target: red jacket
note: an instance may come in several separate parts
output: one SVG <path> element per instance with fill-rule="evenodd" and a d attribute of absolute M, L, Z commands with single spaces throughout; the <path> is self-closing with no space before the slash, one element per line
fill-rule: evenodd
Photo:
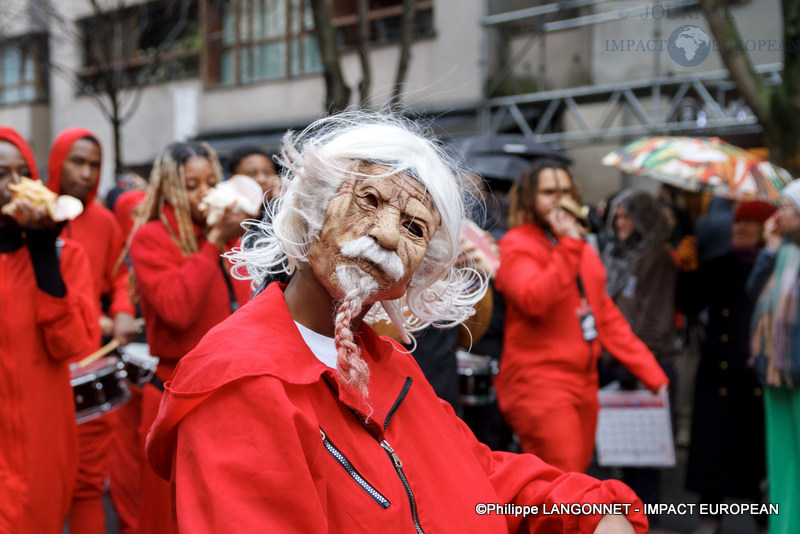
<path fill-rule="evenodd" d="M 94 201 L 99 184 L 99 179 L 93 190 L 84 201 L 84 211 L 75 219 L 66 224 L 61 236 L 72 239 L 81 244 L 89 257 L 91 277 L 93 282 L 98 312 L 102 295 L 109 295 L 110 301 L 109 316 L 113 318 L 117 313 L 124 312 L 135 315 L 136 311 L 127 294 L 128 272 L 124 261 L 115 273 L 114 268 L 121 253 L 124 245 L 121 229 L 113 213 Z M 49 176 L 47 187 L 58 194 L 63 194 L 61 187 L 61 175 L 64 162 L 75 141 L 86 136 L 96 138 L 90 131 L 80 128 L 70 128 L 60 133 L 54 141 L 48 163 Z"/>
<path fill-rule="evenodd" d="M 651 352 L 632 332 L 630 326 L 607 294 L 605 270 L 599 257 L 585 241 L 564 237 L 555 246 L 541 229 L 529 223 L 512 229 L 500 240 L 501 264 L 496 277 L 496 287 L 502 293 L 507 305 L 504 336 L 504 350 L 496 385 L 498 396 L 510 401 L 527 393 L 536 381 L 562 384 L 566 387 L 585 388 L 586 379 L 575 380 L 574 376 L 591 377 L 597 383 L 597 363 L 602 346 L 652 390 L 668 381 Z M 576 311 L 580 305 L 580 294 L 576 281 L 579 273 L 588 303 L 595 318 L 598 338 L 588 344 L 584 339 Z M 596 395 L 596 391 L 584 391 L 583 394 Z"/>
<path fill-rule="evenodd" d="M 21 248 L 0 253 L 0 397 L 0 533 L 41 532 L 60 532 L 68 509 L 76 472 L 77 450 L 74 400 L 67 361 L 88 353 L 97 332 L 97 319 L 93 312 L 91 282 L 85 275 L 89 265 L 86 256 L 77 244 L 67 241 L 60 251 L 60 271 L 68 293 L 62 298 L 56 298 L 38 289 L 28 249 L 23 243 Z M 33 177 L 37 176 L 34 162 L 26 143 L 8 128 L 0 128 L 0 137 L 18 146 L 31 169 Z"/>
<path fill-rule="evenodd" d="M 618 481 L 599 481 L 581 474 L 561 472 L 533 456 L 494 452 L 478 441 L 447 404 L 438 399 L 411 355 L 364 324 L 356 336 L 362 355 L 370 367 L 370 410 L 353 390 L 339 390 L 335 372 L 319 362 L 305 344 L 290 315 L 278 283 L 273 285 L 213 330 L 179 364 L 163 398 L 159 414 L 148 437 L 147 456 L 155 471 L 172 482 L 178 531 L 197 533 L 254 532 L 381 532 L 388 533 L 415 532 L 414 516 L 424 532 L 514 532 L 525 518 L 499 514 L 479 515 L 475 506 L 481 503 L 531 505 L 570 503 L 632 503 L 630 518 L 640 533 L 648 530 L 640 502 L 629 488 Z M 529 516 L 530 532 L 593 532 L 599 515 L 540 515 Z"/>
<path fill-rule="evenodd" d="M 142 314 L 147 328 L 147 336 L 151 354 L 160 358 L 157 375 L 163 380 L 169 379 L 179 358 L 191 350 L 208 330 L 230 315 L 231 311 L 229 292 L 221 267 L 221 251 L 214 245 L 206 241 L 198 227 L 194 228 L 200 251 L 185 258 L 162 221 L 151 221 L 137 230 L 132 240 L 129 253 L 136 280 Z M 245 303 L 249 296 L 249 286 L 247 282 L 231 279 L 239 305 Z M 165 206 L 164 210 L 173 232 L 177 233 L 177 223 L 171 206 Z"/>

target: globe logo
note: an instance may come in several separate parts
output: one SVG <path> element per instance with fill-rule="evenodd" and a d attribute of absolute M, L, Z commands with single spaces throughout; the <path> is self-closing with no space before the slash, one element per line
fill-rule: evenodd
<path fill-rule="evenodd" d="M 693 25 L 685 25 L 678 28 L 672 32 L 668 40 L 667 47 L 670 57 L 679 65 L 685 67 L 693 67 L 698 65 L 704 61 L 708 56 L 710 51 L 710 37 L 700 28 Z"/>

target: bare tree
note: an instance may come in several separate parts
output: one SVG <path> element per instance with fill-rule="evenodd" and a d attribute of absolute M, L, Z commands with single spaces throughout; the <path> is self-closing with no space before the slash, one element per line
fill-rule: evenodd
<path fill-rule="evenodd" d="M 330 7 L 332 0 L 310 0 L 314 17 L 315 33 L 320 51 L 326 87 L 326 108 L 330 114 L 344 109 L 349 106 L 352 90 L 345 81 L 341 67 L 342 45 L 337 39 L 337 30 L 334 24 Z M 356 0 L 356 5 L 358 21 L 357 28 L 356 49 L 360 60 L 361 76 L 358 86 L 359 107 L 366 108 L 370 105 L 372 71 L 369 63 L 370 45 L 369 0 Z M 411 47 L 413 38 L 415 15 L 415 0 L 403 0 L 400 33 L 399 56 L 390 106 L 399 106 L 402 102 L 402 91 L 411 58 Z"/>
<path fill-rule="evenodd" d="M 351 93 L 351 89 L 346 83 L 342 74 L 340 50 L 337 41 L 336 30 L 332 23 L 332 17 L 329 0 L 310 0 L 314 21 L 314 29 L 319 48 L 326 87 L 326 108 L 329 113 L 345 109 L 349 104 Z"/>
<path fill-rule="evenodd" d="M 53 53 L 47 60 L 50 71 L 64 77 L 82 93 L 90 96 L 111 125 L 114 149 L 115 174 L 123 170 L 122 127 L 136 114 L 145 86 L 163 79 L 168 56 L 175 51 L 176 46 L 185 46 L 186 32 L 193 0 L 164 0 L 148 3 L 135 0 L 86 0 L 91 14 L 77 22 L 62 10 L 62 2 L 45 0 L 30 0 L 29 11 L 50 31 L 51 43 L 84 52 L 84 64 L 77 69 L 72 65 L 53 59 Z M 158 35 L 157 41 L 146 50 L 141 48 L 140 38 L 147 31 Z"/>
<path fill-rule="evenodd" d="M 358 87 L 359 91 L 359 102 L 361 107 L 365 108 L 369 107 L 369 99 L 371 87 L 371 67 L 369 59 L 370 33 L 369 8 L 369 0 L 357 0 L 356 6 L 358 19 L 357 48 L 361 65 L 362 77 Z"/>
<path fill-rule="evenodd" d="M 800 132 L 795 121 L 800 114 L 800 52 L 797 45 L 800 39 L 800 4 L 795 0 L 782 0 L 783 26 L 783 61 L 782 84 L 769 87 L 755 71 L 752 61 L 744 47 L 734 45 L 743 41 L 734 20 L 720 17 L 709 17 L 708 22 L 715 39 L 721 43 L 720 52 L 724 63 L 744 99 L 764 128 L 764 140 L 770 151 L 771 159 L 791 172 L 795 176 L 800 176 Z M 707 13 L 722 12 L 724 7 L 730 3 L 726 0 L 700 0 Z"/>
<path fill-rule="evenodd" d="M 413 37 L 415 14 L 415 0 L 403 0 L 403 10 L 401 30 L 400 53 L 390 105 L 393 107 L 399 106 L 402 101 L 402 89 L 405 83 L 406 76 L 411 57 L 411 45 Z"/>

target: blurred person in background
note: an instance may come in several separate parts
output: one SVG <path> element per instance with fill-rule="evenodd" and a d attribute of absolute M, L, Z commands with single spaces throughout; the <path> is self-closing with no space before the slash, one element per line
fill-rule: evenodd
<path fill-rule="evenodd" d="M 270 206 L 272 201 L 281 195 L 281 176 L 276 172 L 275 165 L 270 155 L 261 148 L 255 145 L 244 145 L 234 149 L 227 163 L 229 177 L 238 174 L 249 176 L 259 184 L 264 192 L 263 205 L 260 218 L 264 221 L 271 220 Z M 254 295 L 264 290 L 269 283 L 276 280 L 286 284 L 290 279 L 287 266 L 286 272 L 272 274 L 263 280 L 261 286 L 254 290 Z"/>
<path fill-rule="evenodd" d="M 70 195 L 80 200 L 84 207 L 83 212 L 63 227 L 62 236 L 80 243 L 89 257 L 90 267 L 88 273 L 94 288 L 94 302 L 97 314 L 100 318 L 103 338 L 116 340 L 122 346 L 135 339 L 140 330 L 135 320 L 135 309 L 128 296 L 127 289 L 128 272 L 125 265 L 116 265 L 124 244 L 121 230 L 113 214 L 95 201 L 100 180 L 102 153 L 100 142 L 91 131 L 81 128 L 70 128 L 61 132 L 55 139 L 49 155 L 47 187 L 55 193 Z M 79 463 L 78 476 L 69 517 L 70 530 L 75 533 L 104 534 L 106 520 L 102 498 L 109 469 L 108 453 L 117 416 L 116 412 L 109 412 L 95 419 L 81 423 L 78 427 L 79 443 Z M 102 341 L 98 338 L 94 346 L 83 357 L 101 347 Z M 104 309 L 103 298 L 109 303 Z"/>
<path fill-rule="evenodd" d="M 678 269 L 669 240 L 675 226 L 670 224 L 666 211 L 658 200 L 647 191 L 623 190 L 616 196 L 610 206 L 611 215 L 607 223 L 607 233 L 612 238 L 602 253 L 607 275 L 607 292 L 629 324 L 633 332 L 653 354 L 672 384 L 676 384 L 676 358 L 675 297 Z M 660 503 L 660 469 L 646 467 L 640 468 L 624 467 L 623 480 L 633 488 L 645 503 Z M 609 358 L 604 358 L 624 389 L 637 389 L 641 387 L 636 377 Z M 677 397 L 673 389 L 670 401 L 671 415 L 675 417 Z"/>
<path fill-rule="evenodd" d="M 707 212 L 698 219 L 695 225 L 695 234 L 697 241 L 697 253 L 699 262 L 704 262 L 726 254 L 729 250 L 731 241 L 734 211 L 734 200 L 718 197 L 714 197 L 709 202 Z"/>
<path fill-rule="evenodd" d="M 759 253 L 747 284 L 748 294 L 757 300 L 751 325 L 752 330 L 751 359 L 764 390 L 767 471 L 769 502 L 779 504 L 781 513 L 769 516 L 769 534 L 791 534 L 800 532 L 800 242 L 800 181 L 794 180 L 782 190 L 779 210 L 765 225 L 766 247 Z"/>
<path fill-rule="evenodd" d="M 138 210 L 142 205 L 146 195 L 145 190 L 131 190 L 123 193 L 119 196 L 114 204 L 113 211 L 122 232 L 124 243 L 129 240 L 136 219 L 138 215 Z"/>
<path fill-rule="evenodd" d="M 116 203 L 119 197 L 127 192 L 136 191 L 144 191 L 147 186 L 147 181 L 137 173 L 132 171 L 125 171 L 118 176 L 114 187 L 106 194 L 105 201 L 105 205 L 109 210 L 114 211 Z"/>
<path fill-rule="evenodd" d="M 756 256 L 764 243 L 763 237 L 764 223 L 775 211 L 775 207 L 765 202 L 749 201 L 741 204 L 734 214 L 728 251 L 700 263 L 697 270 L 680 273 L 679 277 L 677 305 L 687 316 L 693 316 L 707 308 L 708 322 L 700 350 L 700 359 L 695 380 L 691 438 L 686 478 L 686 488 L 699 494 L 699 503 L 714 505 L 721 503 L 725 498 L 743 498 L 758 502 L 762 499 L 761 484 L 765 476 L 764 425 L 762 390 L 754 371 L 747 363 L 750 353 L 750 324 L 755 302 L 745 291 L 746 282 L 753 268 Z M 702 516 L 697 534 L 714 534 L 720 530 L 721 515 Z M 757 520 L 766 516 L 756 515 Z"/>
<path fill-rule="evenodd" d="M 252 145 L 246 145 L 235 148 L 227 163 L 229 177 L 238 174 L 251 177 L 260 185 L 265 194 L 265 203 L 276 197 L 280 194 L 280 179 L 270 155 L 258 146 Z"/>
<path fill-rule="evenodd" d="M 669 381 L 651 352 L 632 332 L 627 322 L 606 292 L 606 274 L 602 262 L 592 247 L 583 239 L 576 219 L 558 206 L 560 197 L 572 198 L 573 181 L 562 162 L 542 158 L 521 172 L 511 191 L 510 230 L 500 241 L 501 260 L 495 283 L 507 303 L 504 348 L 496 383 L 499 406 L 506 420 L 519 438 L 522 451 L 536 454 L 549 463 L 568 471 L 585 471 L 589 466 L 593 453 L 598 412 L 598 359 L 603 347 L 625 365 L 653 391 L 666 390 Z"/>
<path fill-rule="evenodd" d="M 200 209 L 201 200 L 222 178 L 222 172 L 215 152 L 205 143 L 180 142 L 171 144 L 157 159 L 150 177 L 147 195 L 136 223 L 129 251 L 141 308 L 147 329 L 150 353 L 159 359 L 156 376 L 144 387 L 139 437 L 140 441 L 141 483 L 137 533 L 143 534 L 164 534 L 172 531 L 170 487 L 168 483 L 154 474 L 144 460 L 144 441 L 151 424 L 155 419 L 166 381 L 170 380 L 179 359 L 191 350 L 207 331 L 227 317 L 249 298 L 249 289 L 246 283 L 230 278 L 228 262 L 221 257 L 243 234 L 242 224 L 247 214 L 229 207 L 214 225 L 207 225 L 205 216 Z"/>
<path fill-rule="evenodd" d="M 0 216 L 0 314 L 0 532 L 58 534 L 62 531 L 74 490 L 78 460 L 75 405 L 68 362 L 90 353 L 100 337 L 95 298 L 87 256 L 75 241 L 59 239 L 60 227 L 55 224 L 45 209 L 27 204 Z M 18 185 L 22 176 L 39 181 L 34 157 L 29 146 L 17 132 L 7 127 L 0 127 L 0 206 L 5 208 L 12 200 L 11 185 Z"/>

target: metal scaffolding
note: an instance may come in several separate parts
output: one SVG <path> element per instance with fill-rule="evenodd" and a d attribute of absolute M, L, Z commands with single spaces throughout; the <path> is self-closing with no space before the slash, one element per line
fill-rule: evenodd
<path fill-rule="evenodd" d="M 479 110 L 479 129 L 486 133 L 519 132 L 537 142 L 552 144 L 562 148 L 641 135 L 687 134 L 708 136 L 759 133 L 763 128 L 739 94 L 726 69 L 689 75 L 664 77 L 484 99 Z M 565 7 L 580 7 L 601 3 L 596 0 L 572 0 L 483 17 L 484 32 L 501 24 L 557 12 Z M 567 28 L 599 23 L 609 19 L 607 14 L 539 24 L 541 33 Z M 781 83 L 781 63 L 756 66 L 756 72 L 761 75 L 768 86 Z M 602 109 L 596 121 L 587 117 L 587 103 Z M 697 1 L 680 1 L 671 5 L 693 5 Z M 507 65 L 497 76 L 507 76 L 509 70 Z M 499 85 L 489 78 L 487 88 Z"/>

